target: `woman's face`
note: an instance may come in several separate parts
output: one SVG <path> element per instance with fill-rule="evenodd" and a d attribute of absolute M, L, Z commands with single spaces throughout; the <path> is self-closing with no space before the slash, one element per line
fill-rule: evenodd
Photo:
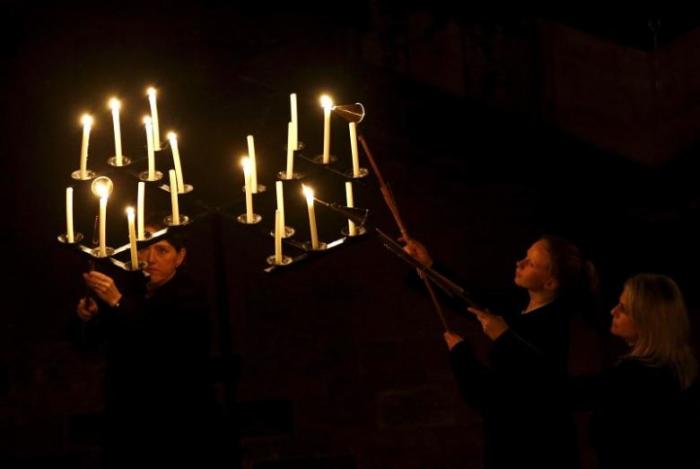
<path fill-rule="evenodd" d="M 545 241 L 539 240 L 528 249 L 526 257 L 516 262 L 516 267 L 514 283 L 518 286 L 533 291 L 538 291 L 543 289 L 556 287 L 556 282 L 551 273 L 551 257 L 546 247 Z"/>
<path fill-rule="evenodd" d="M 611 314 L 613 318 L 611 326 L 611 333 L 621 338 L 631 345 L 635 343 L 638 336 L 638 332 L 636 324 L 629 314 L 630 296 L 628 289 L 625 288 L 620 296 L 618 304 L 612 309 Z"/>
<path fill-rule="evenodd" d="M 148 264 L 145 270 L 149 277 L 149 282 L 152 286 L 157 287 L 161 286 L 168 281 L 174 276 L 177 269 L 185 257 L 186 251 L 183 247 L 179 252 L 169 241 L 161 240 L 139 251 L 139 260 L 144 261 Z"/>

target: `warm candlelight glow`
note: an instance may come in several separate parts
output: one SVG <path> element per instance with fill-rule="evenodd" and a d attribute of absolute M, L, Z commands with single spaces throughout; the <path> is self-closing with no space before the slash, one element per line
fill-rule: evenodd
<path fill-rule="evenodd" d="M 121 107 L 121 103 L 115 96 L 109 100 L 109 106 L 112 111 L 113 124 L 114 130 L 115 152 L 115 162 L 116 166 L 123 166 L 123 159 L 121 143 L 121 132 L 120 127 L 119 114 Z"/>
<path fill-rule="evenodd" d="M 81 118 L 81 124 L 85 127 L 90 128 L 93 124 L 93 117 L 88 114 L 83 114 Z"/>
<path fill-rule="evenodd" d="M 149 97 L 154 96 L 157 94 L 157 90 L 153 87 L 152 86 L 147 88 L 146 92 Z"/>
<path fill-rule="evenodd" d="M 159 123 L 157 106 L 156 99 L 156 89 L 153 87 L 148 87 L 147 92 L 152 119 L 152 135 L 154 142 L 154 150 L 161 150 L 160 141 Z"/>
<path fill-rule="evenodd" d="M 114 97 L 110 99 L 108 104 L 110 109 L 114 110 L 116 109 L 117 110 L 121 109 L 121 102 L 115 97 Z"/>
<path fill-rule="evenodd" d="M 94 179 L 91 185 L 91 190 L 93 194 L 99 197 L 107 197 L 112 194 L 113 188 L 113 183 L 111 179 L 105 176 L 101 176 L 95 179 Z"/>
<path fill-rule="evenodd" d="M 251 166 L 250 159 L 247 157 L 243 157 L 241 160 L 241 164 L 243 168 L 245 184 L 246 215 L 246 223 L 253 223 L 254 219 L 252 189 Z"/>
<path fill-rule="evenodd" d="M 131 266 L 133 270 L 137 269 L 139 264 L 138 261 L 137 250 L 134 207 L 127 207 L 126 210 L 128 225 L 128 230 L 130 249 Z"/>
<path fill-rule="evenodd" d="M 302 184 L 302 189 L 306 197 L 307 201 L 308 214 L 309 220 L 309 224 L 311 240 L 311 249 L 315 250 L 319 249 L 319 244 L 316 221 L 315 215 L 314 202 L 314 191 L 307 186 Z"/>
<path fill-rule="evenodd" d="M 302 190 L 307 200 L 307 202 L 312 201 L 313 201 L 314 197 L 314 191 L 309 187 L 303 184 L 302 185 Z"/>
<path fill-rule="evenodd" d="M 148 125 L 152 123 L 152 120 L 150 116 L 146 115 L 147 116 L 144 116 L 142 120 L 143 124 L 144 124 Z"/>
<path fill-rule="evenodd" d="M 177 139 L 177 134 L 175 132 L 171 131 L 167 133 L 166 138 L 169 140 Z"/>
<path fill-rule="evenodd" d="M 325 109 L 331 110 L 330 109 L 332 108 L 333 104 L 333 100 L 327 95 L 322 95 L 320 99 L 321 106 Z"/>
<path fill-rule="evenodd" d="M 167 133 L 167 138 L 170 144 L 173 159 L 177 185 L 177 193 L 184 193 L 184 182 L 180 158 L 177 136 L 175 132 L 171 131 Z"/>

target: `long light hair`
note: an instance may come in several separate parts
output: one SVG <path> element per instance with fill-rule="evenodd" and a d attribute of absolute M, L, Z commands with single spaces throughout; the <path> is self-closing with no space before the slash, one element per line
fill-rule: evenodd
<path fill-rule="evenodd" d="M 628 313 L 637 327 L 638 337 L 627 357 L 639 359 L 656 366 L 669 366 L 675 373 L 683 390 L 694 381 L 697 371 L 697 363 L 690 346 L 690 326 L 686 306 L 681 291 L 673 279 L 663 275 L 643 273 L 633 276 L 625 282 L 629 300 Z"/>

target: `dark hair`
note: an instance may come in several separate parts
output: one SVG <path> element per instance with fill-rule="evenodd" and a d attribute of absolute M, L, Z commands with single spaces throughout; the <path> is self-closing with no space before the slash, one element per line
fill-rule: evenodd
<path fill-rule="evenodd" d="M 551 258 L 551 274 L 559 282 L 558 297 L 567 299 L 593 301 L 598 294 L 598 276 L 594 264 L 585 258 L 581 250 L 575 244 L 561 237 L 547 234 L 539 237 L 545 244 Z"/>
<path fill-rule="evenodd" d="M 167 214 L 169 213 L 160 212 L 149 214 L 145 221 L 145 225 L 153 228 L 157 231 L 167 228 L 166 233 L 158 237 L 158 240 L 162 240 L 167 241 L 178 251 L 186 247 L 186 235 L 182 226 L 169 227 L 165 224 L 164 219 Z"/>

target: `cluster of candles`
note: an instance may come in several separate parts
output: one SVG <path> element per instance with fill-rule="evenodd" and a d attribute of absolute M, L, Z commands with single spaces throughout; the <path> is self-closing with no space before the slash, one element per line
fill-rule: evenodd
<path fill-rule="evenodd" d="M 131 265 L 138 266 L 137 253 L 137 240 L 145 240 L 144 222 L 145 182 L 159 181 L 163 175 L 155 168 L 155 152 L 162 149 L 161 144 L 155 88 L 149 87 L 146 92 L 149 102 L 151 114 L 142 118 L 146 130 L 148 169 L 139 175 L 141 180 L 138 184 L 136 213 L 133 207 L 127 207 L 126 212 L 129 230 Z M 297 96 L 294 92 L 290 96 L 291 119 L 288 123 L 286 171 L 279 172 L 276 184 L 277 207 L 275 213 L 275 254 L 269 259 L 270 263 L 281 265 L 289 262 L 282 252 L 282 238 L 290 236 L 294 233 L 293 229 L 285 226 L 284 202 L 282 181 L 300 178 L 294 171 L 294 152 L 299 149 L 297 103 Z M 171 226 L 187 223 L 188 217 L 180 214 L 178 195 L 189 191 L 193 187 L 184 184 L 177 138 L 175 132 L 168 132 L 167 137 L 172 154 L 174 168 L 169 170 L 169 191 L 171 195 L 172 215 L 166 218 L 166 223 Z M 254 136 L 247 135 L 248 154 L 242 160 L 245 188 L 246 213 L 237 218 L 241 223 L 250 224 L 257 223 L 263 218 L 253 212 L 253 195 L 265 191 L 265 186 L 258 184 Z M 99 244 L 93 253 L 99 257 L 106 257 L 113 252 L 106 244 L 106 212 L 107 202 L 112 190 L 112 181 L 105 177 L 100 177 L 93 181 L 92 190 L 100 199 L 99 226 Z M 110 165 L 120 167 L 129 165 L 132 161 L 122 154 L 120 119 L 121 102 L 116 98 L 111 98 L 108 105 L 111 110 L 114 130 L 115 156 L 107 160 Z M 89 141 L 93 118 L 86 114 L 81 119 L 83 129 L 79 170 L 72 173 L 73 179 L 88 180 L 97 175 L 87 167 Z M 330 163 L 330 114 L 334 107 L 331 99 L 325 95 L 320 98 L 324 114 L 323 152 L 318 161 L 326 165 Z M 302 186 L 307 202 L 311 237 L 310 246 L 313 251 L 323 248 L 319 242 L 314 207 L 314 194 L 311 188 Z M 356 122 L 349 122 L 349 128 L 353 177 L 362 177 L 367 173 L 359 165 Z M 66 243 L 76 243 L 76 238 L 73 223 L 73 188 L 66 188 Z M 352 184 L 346 181 L 346 197 L 348 206 L 353 207 Z M 347 235 L 354 236 L 358 233 L 352 221 L 348 221 Z"/>

